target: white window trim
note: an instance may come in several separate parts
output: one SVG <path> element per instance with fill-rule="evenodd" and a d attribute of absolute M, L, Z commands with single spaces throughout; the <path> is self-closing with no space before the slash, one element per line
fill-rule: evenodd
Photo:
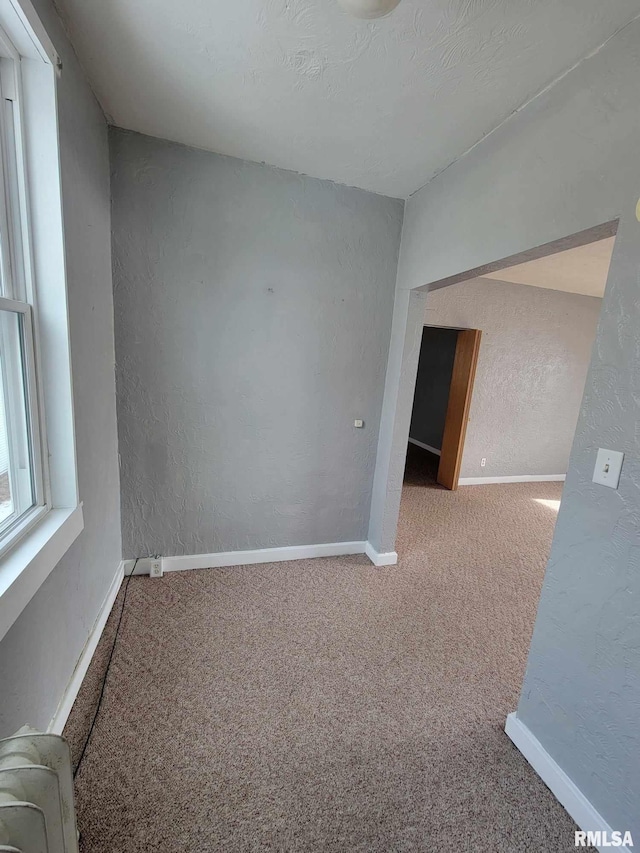
<path fill-rule="evenodd" d="M 21 315 L 22 337 L 22 345 L 24 349 L 24 359 L 27 411 L 26 416 L 27 428 L 32 440 L 30 451 L 31 463 L 25 471 L 28 483 L 22 484 L 30 499 L 34 500 L 35 505 L 24 515 L 17 507 L 18 518 L 12 522 L 11 517 L 2 526 L 3 539 L 0 543 L 0 557 L 13 546 L 14 539 L 4 536 L 9 533 L 10 537 L 24 535 L 26 527 L 24 521 L 30 521 L 42 510 L 47 508 L 50 504 L 45 493 L 43 453 L 44 445 L 41 434 L 41 429 L 44 425 L 40 418 L 40 404 L 35 369 L 35 357 L 31 306 L 27 303 L 0 297 L 0 310 Z M 14 398 L 14 404 L 20 405 L 23 395 L 22 382 L 19 388 L 15 387 L 15 375 L 8 380 L 9 396 Z M 20 486 L 20 478 L 16 482 L 11 481 L 11 493 L 14 500 L 14 489 L 16 485 Z M 16 446 L 14 456 L 18 457 L 19 451 Z M 5 417 L 9 418 L 8 411 Z"/>
<path fill-rule="evenodd" d="M 44 518 L 24 537 L 16 545 L 2 561 L 0 575 L 0 638 L 5 634 L 81 532 L 83 528 L 82 506 L 71 509 L 54 509 L 44 513 Z"/>
<path fill-rule="evenodd" d="M 5 553 L 0 555 L 0 641 L 83 529 L 82 507 L 78 495 L 66 277 L 56 86 L 60 63 L 57 53 L 29 0 L 0 0 L 0 27 L 5 31 L 19 54 L 17 131 L 23 143 L 18 148 L 19 167 L 20 186 L 23 214 L 22 224 L 28 247 L 27 272 L 35 292 L 34 309 L 34 332 L 39 389 L 46 419 L 42 418 L 48 461 L 47 503 L 24 518 L 21 538 Z"/>

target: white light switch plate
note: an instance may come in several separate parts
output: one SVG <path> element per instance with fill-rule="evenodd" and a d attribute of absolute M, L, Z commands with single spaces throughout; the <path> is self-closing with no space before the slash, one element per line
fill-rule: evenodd
<path fill-rule="evenodd" d="M 615 489 L 618 488 L 624 456 L 622 452 L 599 448 L 593 475 L 593 482 Z"/>

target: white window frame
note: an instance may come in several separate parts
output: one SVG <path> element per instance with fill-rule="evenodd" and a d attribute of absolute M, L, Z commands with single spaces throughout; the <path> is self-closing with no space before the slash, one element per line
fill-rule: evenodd
<path fill-rule="evenodd" d="M 15 507 L 13 515 L 0 523 L 0 557 L 14 547 L 27 530 L 46 512 L 50 505 L 45 490 L 45 468 L 42 443 L 43 433 L 40 412 L 33 331 L 32 307 L 27 303 L 0 296 L 0 311 L 19 315 L 22 356 L 21 364 L 15 365 L 13 370 L 6 370 L 10 366 L 2 362 L 2 388 L 6 389 L 10 402 L 4 406 L 7 425 L 7 437 L 10 448 L 10 457 L 14 462 L 21 458 L 25 463 L 16 470 L 16 466 L 9 465 L 10 490 Z M 23 446 L 22 430 L 14 428 L 14 412 L 24 408 L 27 434 L 31 440 L 29 446 Z M 20 509 L 24 502 L 22 494 L 27 491 L 31 505 L 25 512 Z M 20 371 L 24 376 L 23 383 L 16 387 L 15 376 Z M 29 459 L 28 466 L 25 460 L 28 455 Z M 24 400 L 23 384 L 26 395 Z"/>
<path fill-rule="evenodd" d="M 8 630 L 83 529 L 82 505 L 79 500 L 76 463 L 60 161 L 58 130 L 57 81 L 61 68 L 59 56 L 29 0 L 0 0 L 0 108 L 5 109 L 5 97 L 13 102 L 16 163 L 6 160 L 11 146 L 2 145 L 1 160 L 5 194 L 14 192 L 12 216 L 5 233 L 9 236 L 11 256 L 22 287 L 20 298 L 0 299 L 0 306 L 22 314 L 23 345 L 28 351 L 29 418 L 32 425 L 32 459 L 35 500 L 33 509 L 17 520 L 11 540 L 0 541 L 0 640 Z"/>
<path fill-rule="evenodd" d="M 35 290 L 32 274 L 22 123 L 20 112 L 20 56 L 5 32 L 0 27 L 0 190 L 4 194 L 0 201 L 0 262 L 4 287 L 10 291 L 0 298 L 0 309 L 21 315 L 21 329 L 27 410 L 26 425 L 30 440 L 29 448 L 22 446 L 21 436 L 11 429 L 14 413 L 23 405 L 23 388 L 12 387 L 16 383 L 8 380 L 17 373 L 13 371 L 3 377 L 10 404 L 5 408 L 12 459 L 30 457 L 28 467 L 12 471 L 11 493 L 18 511 L 0 526 L 0 558 L 17 544 L 19 540 L 51 507 L 48 473 L 46 462 L 47 454 L 43 399 L 39 382 L 34 335 L 34 315 L 37 311 Z M 33 503 L 26 513 L 19 508 L 23 505 L 22 495 L 28 490 Z"/>

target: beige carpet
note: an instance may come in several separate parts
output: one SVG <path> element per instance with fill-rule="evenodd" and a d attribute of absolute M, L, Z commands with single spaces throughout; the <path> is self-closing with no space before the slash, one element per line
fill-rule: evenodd
<path fill-rule="evenodd" d="M 375 568 L 360 556 L 170 574 L 159 580 L 133 578 L 101 712 L 76 781 L 83 853 L 286 851 L 447 851 L 571 851 L 575 825 L 502 732 L 506 714 L 515 708 L 555 516 L 552 509 L 534 499 L 555 500 L 561 495 L 559 483 L 468 487 L 454 493 L 428 487 L 414 468 L 404 486 L 398 567 Z M 86 731 L 122 598 L 121 594 L 66 729 L 77 758 Z"/>

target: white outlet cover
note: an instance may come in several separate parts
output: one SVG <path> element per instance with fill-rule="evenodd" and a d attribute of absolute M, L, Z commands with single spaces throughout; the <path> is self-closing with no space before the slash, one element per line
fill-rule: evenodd
<path fill-rule="evenodd" d="M 600 448 L 597 454 L 593 477 L 593 482 L 605 486 L 615 489 L 618 488 L 624 456 L 622 452 Z"/>

